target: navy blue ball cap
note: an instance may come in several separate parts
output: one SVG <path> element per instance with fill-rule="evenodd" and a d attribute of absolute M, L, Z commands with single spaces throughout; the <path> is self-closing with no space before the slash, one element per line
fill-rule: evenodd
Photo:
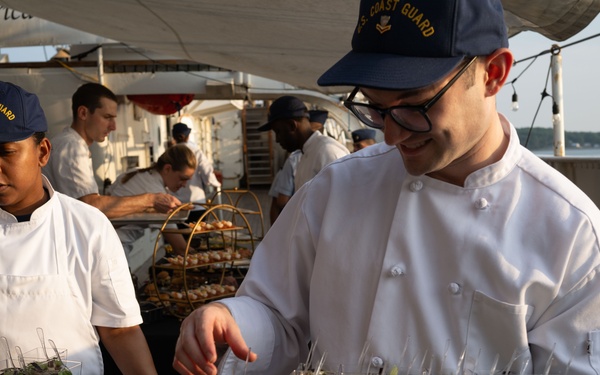
<path fill-rule="evenodd" d="M 191 130 L 188 126 L 184 123 L 179 122 L 179 123 L 174 124 L 172 128 L 172 134 L 173 136 L 182 135 L 186 136 L 190 134 Z"/>
<path fill-rule="evenodd" d="M 375 139 L 376 133 L 374 129 L 361 128 L 361 129 L 356 130 L 351 133 L 353 142 L 356 143 L 364 140 L 371 139 Z"/>
<path fill-rule="evenodd" d="M 467 57 L 488 55 L 499 48 L 508 47 L 508 39 L 501 0 L 414 0 L 410 2 L 401 2 L 397 0 L 361 0 L 359 17 L 352 41 L 352 50 L 319 78 L 318 84 L 322 86 L 356 86 L 380 89 L 399 90 L 424 87 L 439 81 L 457 66 Z"/>
<path fill-rule="evenodd" d="M 30 93 L 18 86 L 8 82 L 0 81 L 0 143 L 15 142 L 27 139 L 37 132 L 46 132 L 48 128 L 45 115 L 38 98 L 35 94 Z"/>
<path fill-rule="evenodd" d="M 322 110 L 310 110 L 308 111 L 309 115 L 309 121 L 312 122 L 320 123 L 320 124 L 324 125 L 328 117 L 328 111 Z"/>
<path fill-rule="evenodd" d="M 282 96 L 274 101 L 269 108 L 268 115 L 268 122 L 258 128 L 258 131 L 264 131 L 271 130 L 272 124 L 275 121 L 283 119 L 287 119 L 303 117 L 309 118 L 308 110 L 303 101 L 293 96 Z"/>

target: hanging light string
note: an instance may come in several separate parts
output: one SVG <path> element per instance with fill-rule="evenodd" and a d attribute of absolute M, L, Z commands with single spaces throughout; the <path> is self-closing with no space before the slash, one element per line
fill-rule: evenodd
<path fill-rule="evenodd" d="M 510 82 L 513 89 L 513 110 L 516 106 L 518 110 L 518 105 L 517 98 L 518 98 L 514 84 L 522 75 L 526 71 L 530 68 L 537 58 L 546 54 L 555 54 L 559 51 L 565 48 L 599 37 L 600 33 L 598 33 L 574 42 L 562 46 L 554 45 L 549 49 L 536 54 L 513 62 L 513 66 L 528 60 L 532 60 L 520 74 Z M 547 88 L 551 70 L 551 62 L 550 62 L 543 91 L 533 119 L 529 129 L 527 137 L 524 146 L 527 147 L 533 127 L 543 101 L 548 96 L 552 97 L 553 101 L 552 110 L 554 115 L 559 115 L 559 108 L 552 95 L 548 94 Z"/>
<path fill-rule="evenodd" d="M 549 65 L 545 83 L 543 91 L 542 91 L 540 100 L 533 119 L 529 129 L 527 137 L 525 142 L 524 147 L 527 147 L 530 137 L 532 130 L 534 124 L 542 104 L 543 100 L 547 97 L 552 97 L 553 99 L 552 95 L 548 94 L 547 89 L 548 83 L 551 71 L 551 62 Z M 558 108 L 557 106 L 553 105 L 553 111 Z M 553 101 L 554 103 L 554 98 Z"/>
<path fill-rule="evenodd" d="M 518 110 L 519 106 L 518 105 L 518 97 L 514 84 L 532 65 L 535 61 L 541 54 L 534 56 L 532 61 L 519 73 L 510 83 L 513 89 L 512 103 L 513 107 L 513 111 L 514 111 Z M 513 66 L 517 64 L 516 60 L 513 64 Z"/>
<path fill-rule="evenodd" d="M 517 65 L 517 64 L 531 59 L 535 59 L 534 60 L 538 57 L 546 54 L 553 53 L 553 52 L 555 48 L 554 47 L 547 50 L 545 50 L 535 55 L 529 57 L 514 61 L 513 66 Z M 600 36 L 600 33 L 598 33 L 577 41 L 567 44 L 563 46 L 559 46 L 560 49 L 563 49 L 595 38 Z"/>

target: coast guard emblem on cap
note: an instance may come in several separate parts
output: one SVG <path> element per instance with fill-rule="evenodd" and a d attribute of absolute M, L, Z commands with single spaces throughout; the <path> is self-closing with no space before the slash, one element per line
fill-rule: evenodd
<path fill-rule="evenodd" d="M 5 115 L 7 119 L 11 121 L 15 119 L 15 114 L 3 104 L 1 102 L 0 104 L 0 113 L 1 113 Z"/>
<path fill-rule="evenodd" d="M 376 25 L 376 29 L 382 34 L 385 32 L 390 30 L 391 29 L 391 25 L 388 25 L 390 18 L 390 16 L 384 15 L 383 14 L 380 18 L 380 22 Z"/>
<path fill-rule="evenodd" d="M 28 92 L 20 87 L 8 82 L 0 81 L 0 143 L 17 142 L 30 137 L 37 132 L 47 132 L 47 122 L 42 108 L 36 95 Z"/>

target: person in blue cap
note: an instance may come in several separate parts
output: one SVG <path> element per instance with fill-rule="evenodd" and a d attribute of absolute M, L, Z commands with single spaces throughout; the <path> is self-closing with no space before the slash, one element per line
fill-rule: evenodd
<path fill-rule="evenodd" d="M 107 218 L 95 208 L 55 191 L 41 170 L 48 161 L 52 147 L 46 135 L 47 122 L 37 96 L 11 83 L 0 81 L 0 304 L 3 310 L 0 322 L 0 335 L 6 338 L 12 350 L 17 346 L 27 350 L 41 346 L 36 327 L 42 328 L 45 337 L 54 341 L 58 347 L 67 348 L 69 361 L 81 362 L 86 375 L 102 375 L 104 369 L 99 340 L 103 343 L 123 374 L 157 374 L 150 352 L 140 326 L 142 319 L 124 252 L 116 232 Z"/>
<path fill-rule="evenodd" d="M 329 113 L 328 111 L 324 110 L 310 110 L 308 111 L 309 117 L 309 122 L 311 123 L 311 127 L 314 131 L 318 131 L 322 133 L 323 133 L 325 123 L 327 120 Z"/>
<path fill-rule="evenodd" d="M 301 150 L 302 156 L 298 162 L 294 177 L 294 191 L 298 191 L 303 185 L 311 179 L 323 168 L 328 164 L 349 153 L 345 146 L 333 139 L 313 130 L 310 121 L 310 115 L 306 106 L 301 100 L 293 96 L 282 96 L 275 100 L 269 108 L 268 122 L 259 127 L 257 131 L 265 131 L 272 130 L 275 134 L 277 143 L 288 152 L 292 153 L 297 150 Z"/>
<path fill-rule="evenodd" d="M 363 128 L 355 130 L 351 133 L 353 144 L 354 152 L 358 151 L 368 146 L 375 144 L 376 142 L 375 138 L 376 134 L 374 129 Z"/>
<path fill-rule="evenodd" d="M 366 126 L 382 130 L 384 141 L 330 164 L 293 197 L 256 250 L 249 271 L 235 298 L 220 300 L 197 309 L 183 322 L 176 350 L 175 367 L 182 373 L 216 374 L 216 344 L 227 343 L 230 349 L 218 364 L 224 374 L 288 374 L 303 368 L 310 348 L 313 369 L 343 372 L 387 374 L 600 374 L 600 210 L 578 187 L 521 145 L 514 127 L 497 109 L 496 96 L 505 83 L 513 63 L 501 0 L 433 0 L 389 1 L 361 0 L 351 50 L 319 78 L 319 85 L 355 87 L 343 103 Z"/>
<path fill-rule="evenodd" d="M 272 198 L 269 214 L 271 225 L 273 224 L 295 191 L 294 178 L 295 180 L 296 169 L 302 155 L 302 151 L 298 149 L 289 154 L 285 161 L 283 167 L 276 174 L 274 178 L 270 189 L 268 193 Z M 328 111 L 322 110 L 309 110 L 308 112 L 310 125 L 312 130 L 321 132 L 328 115 Z"/>

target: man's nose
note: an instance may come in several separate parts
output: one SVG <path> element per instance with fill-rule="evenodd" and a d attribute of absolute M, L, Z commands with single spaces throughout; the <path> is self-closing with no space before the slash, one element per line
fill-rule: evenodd
<path fill-rule="evenodd" d="M 384 134 L 384 139 L 386 144 L 391 145 L 396 145 L 407 139 L 407 138 L 413 133 L 401 127 L 390 115 L 386 115 L 383 119 L 384 119 L 384 126 L 382 130 Z"/>

